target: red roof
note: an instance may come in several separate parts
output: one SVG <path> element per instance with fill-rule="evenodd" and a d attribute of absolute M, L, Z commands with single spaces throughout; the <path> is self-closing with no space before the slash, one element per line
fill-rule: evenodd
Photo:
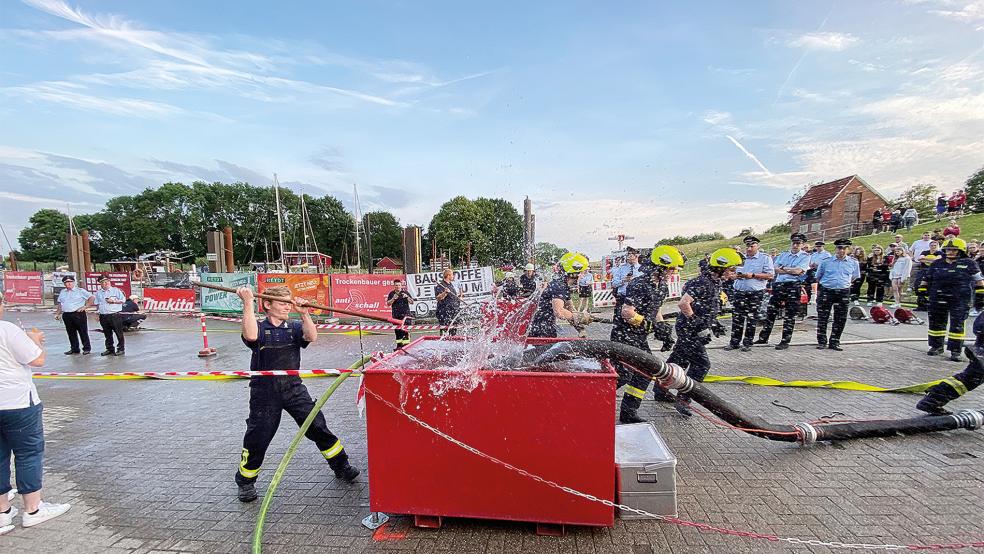
<path fill-rule="evenodd" d="M 391 258 L 387 257 L 383 257 L 376 265 L 377 268 L 388 269 L 392 270 L 395 269 L 402 269 L 403 266 L 400 262 L 396 261 Z"/>
<path fill-rule="evenodd" d="M 789 209 L 789 213 L 799 213 L 805 211 L 812 210 L 830 205 L 833 201 L 853 179 L 857 178 L 857 174 L 852 176 L 813 186 Z"/>

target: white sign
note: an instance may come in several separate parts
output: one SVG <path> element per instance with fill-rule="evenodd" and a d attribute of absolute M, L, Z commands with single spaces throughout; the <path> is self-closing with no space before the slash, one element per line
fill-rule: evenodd
<path fill-rule="evenodd" d="M 209 261 L 218 261 L 218 254 L 216 253 L 206 253 L 206 260 Z"/>
<path fill-rule="evenodd" d="M 460 269 L 454 271 L 455 278 L 452 284 L 458 289 L 461 300 L 464 305 L 478 304 L 490 301 L 493 297 L 493 272 L 491 267 Z M 407 290 L 416 301 L 413 307 L 417 317 L 423 317 L 436 310 L 435 286 L 441 281 L 442 272 L 436 271 L 426 273 L 410 274 L 406 275 Z"/>

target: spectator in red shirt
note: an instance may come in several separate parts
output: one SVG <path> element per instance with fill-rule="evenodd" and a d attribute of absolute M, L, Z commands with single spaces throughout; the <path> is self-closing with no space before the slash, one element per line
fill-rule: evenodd
<path fill-rule="evenodd" d="M 966 207 L 967 200 L 967 196 L 964 190 L 957 190 L 957 209 L 958 213 L 962 214 Z"/>
<path fill-rule="evenodd" d="M 947 212 L 951 214 L 958 212 L 958 195 L 956 191 L 949 196 L 947 203 Z"/>
<path fill-rule="evenodd" d="M 950 218 L 948 226 L 943 230 L 944 237 L 956 237 L 960 235 L 960 229 L 957 223 L 956 218 Z"/>

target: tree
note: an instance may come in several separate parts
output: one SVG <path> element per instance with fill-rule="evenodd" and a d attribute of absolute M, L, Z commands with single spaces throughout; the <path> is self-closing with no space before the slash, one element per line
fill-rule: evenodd
<path fill-rule="evenodd" d="M 443 253 L 449 253 L 450 260 L 454 261 L 463 260 L 470 244 L 474 254 L 476 246 L 484 248 L 482 244 L 485 239 L 479 230 L 481 223 L 481 214 L 475 204 L 463 196 L 458 196 L 444 203 L 439 210 L 433 217 L 428 227 L 429 240 L 436 245 L 439 257 Z"/>
<path fill-rule="evenodd" d="M 557 262 L 567 251 L 567 250 L 549 242 L 537 242 L 534 247 L 534 257 L 537 265 L 542 267 L 551 265 Z"/>
<path fill-rule="evenodd" d="M 30 217 L 28 226 L 21 231 L 18 238 L 23 253 L 19 259 L 25 261 L 54 262 L 64 261 L 67 257 L 67 236 L 69 228 L 69 220 L 67 215 L 57 210 L 51 209 L 41 209 Z"/>
<path fill-rule="evenodd" d="M 971 176 L 967 180 L 964 187 L 965 192 L 968 198 L 968 208 L 974 212 L 980 212 L 984 211 L 984 168 L 981 168 Z"/>
<path fill-rule="evenodd" d="M 363 214 L 363 228 L 367 233 L 367 240 L 371 240 L 372 251 L 374 262 L 384 257 L 389 257 L 397 259 L 402 259 L 402 228 L 397 218 L 387 211 L 377 211 Z M 367 259 L 368 253 L 365 248 L 366 244 L 364 241 L 363 246 L 364 259 Z"/>
<path fill-rule="evenodd" d="M 496 265 L 500 265 L 506 262 L 515 262 L 522 259 L 523 227 L 523 219 L 516 208 L 509 202 L 503 199 L 478 198 L 473 202 L 480 214 L 479 229 L 484 239 L 476 248 L 475 254 L 481 263 L 492 263 Z"/>
<path fill-rule="evenodd" d="M 931 184 L 917 184 L 907 189 L 901 193 L 889 203 L 890 209 L 895 210 L 901 208 L 904 210 L 910 207 L 914 208 L 920 216 L 924 218 L 933 216 L 935 210 L 936 198 L 938 194 L 938 188 Z"/>

